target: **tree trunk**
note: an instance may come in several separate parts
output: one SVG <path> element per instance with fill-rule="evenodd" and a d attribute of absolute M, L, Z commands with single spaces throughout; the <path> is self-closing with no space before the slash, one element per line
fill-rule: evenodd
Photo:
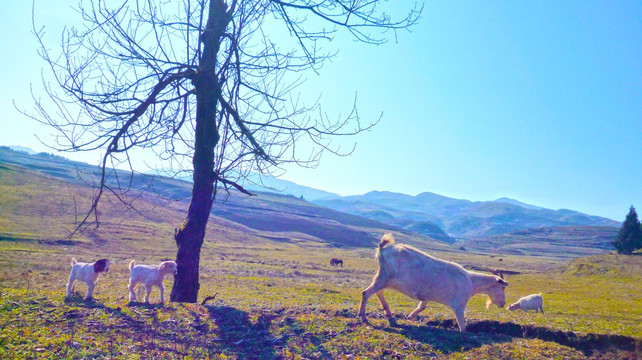
<path fill-rule="evenodd" d="M 196 138 L 193 162 L 194 169 L 192 197 L 189 207 L 187 217 L 180 229 L 176 230 L 175 239 L 178 250 L 176 260 L 178 266 L 174 284 L 169 300 L 176 302 L 196 302 L 199 288 L 199 271 L 200 253 L 204 238 L 210 212 L 213 204 L 214 176 L 213 170 L 214 158 L 214 147 L 218 143 L 219 137 L 215 125 L 215 115 L 210 115 L 198 120 L 198 114 L 212 110 L 209 103 L 204 101 L 197 104 Z M 215 110 L 210 113 L 215 114 Z"/>
<path fill-rule="evenodd" d="M 211 108 L 210 102 L 201 101 L 197 105 L 196 138 L 193 162 L 194 168 L 192 197 L 186 219 L 180 229 L 175 231 L 175 239 L 178 250 L 176 260 L 178 267 L 170 299 L 175 302 L 196 302 L 199 288 L 199 272 L 200 252 L 204 239 L 209 215 L 213 204 L 214 176 L 213 168 L 214 160 L 214 147 L 218 143 L 219 137 L 215 124 L 215 109 Z M 213 115 L 204 116 L 199 120 L 199 113 L 209 113 Z"/>
<path fill-rule="evenodd" d="M 186 226 L 176 233 L 175 238 L 178 248 L 176 259 L 178 269 L 170 296 L 170 300 L 174 302 L 184 302 L 195 303 L 197 300 L 198 292 L 200 287 L 199 278 L 200 252 L 204 237 L 204 230 L 203 226 L 199 226 L 186 220 Z"/>
<path fill-rule="evenodd" d="M 230 19 L 226 12 L 227 6 L 223 0 L 211 0 L 206 28 L 201 37 L 203 51 L 198 72 L 191 78 L 195 89 L 197 103 L 193 165 L 194 171 L 192 197 L 186 219 L 180 229 L 175 231 L 175 240 L 178 248 L 176 260 L 178 266 L 170 298 L 174 302 L 196 302 L 200 286 L 199 277 L 200 252 L 204 239 L 209 215 L 213 204 L 214 184 L 216 177 L 214 171 L 214 149 L 218 143 L 219 137 L 216 120 L 218 112 L 217 107 L 221 94 L 221 86 L 216 75 L 216 64 L 221 38 L 224 34 Z"/>
<path fill-rule="evenodd" d="M 204 240 L 207 224 L 213 201 L 212 197 L 214 185 L 213 169 L 213 149 L 218 141 L 218 133 L 209 131 L 202 124 L 207 123 L 197 121 L 196 134 L 200 135 L 201 142 L 197 140 L 193 159 L 194 169 L 192 197 L 189 207 L 187 217 L 180 229 L 176 230 L 175 239 L 178 250 L 176 259 L 177 265 L 177 272 L 171 294 L 170 300 L 176 302 L 196 302 L 199 289 L 199 274 L 200 252 Z"/>

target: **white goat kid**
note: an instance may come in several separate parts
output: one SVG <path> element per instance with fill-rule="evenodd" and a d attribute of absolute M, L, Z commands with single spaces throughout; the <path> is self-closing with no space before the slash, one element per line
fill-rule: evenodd
<path fill-rule="evenodd" d="M 537 294 L 532 294 L 521 298 L 516 302 L 508 306 L 509 311 L 521 310 L 525 311 L 534 310 L 537 314 L 538 310 L 544 313 L 543 308 L 543 298 L 541 293 Z"/>
<path fill-rule="evenodd" d="M 130 275 L 130 282 L 128 288 L 130 293 L 129 300 L 131 302 L 136 302 L 136 293 L 133 291 L 138 283 L 143 283 L 146 290 L 145 303 L 149 303 L 149 297 L 153 286 L 157 286 L 160 290 L 160 303 L 164 303 L 164 287 L 163 282 L 166 275 L 175 275 L 177 272 L 177 264 L 173 261 L 163 261 L 159 266 L 139 265 L 135 265 L 135 261 L 133 260 L 129 263 Z"/>
<path fill-rule="evenodd" d="M 502 309 L 505 304 L 504 288 L 509 284 L 497 276 L 467 271 L 459 264 L 435 258 L 413 247 L 401 244 L 396 244 L 392 234 L 385 234 L 382 238 L 378 248 L 376 257 L 379 263 L 379 269 L 370 286 L 362 292 L 362 298 L 359 310 L 359 315 L 364 323 L 368 323 L 365 314 L 366 303 L 372 295 L 376 294 L 387 317 L 392 315 L 383 295 L 383 291 L 388 288 L 396 290 L 412 298 L 420 300 L 418 307 L 407 317 L 411 319 L 424 310 L 428 301 L 434 301 L 450 307 L 455 314 L 460 331 L 465 331 L 466 327 L 464 315 L 467 303 L 472 296 L 479 294 L 489 295 L 489 299 L 486 304 L 487 308 L 494 303 Z"/>
<path fill-rule="evenodd" d="M 66 297 L 71 297 L 75 289 L 75 281 L 81 281 L 86 283 L 88 287 L 85 300 L 91 299 L 100 273 L 109 272 L 110 261 L 106 259 L 101 259 L 93 263 L 85 263 L 79 262 L 73 257 L 71 263 L 72 267 L 67 286 Z"/>

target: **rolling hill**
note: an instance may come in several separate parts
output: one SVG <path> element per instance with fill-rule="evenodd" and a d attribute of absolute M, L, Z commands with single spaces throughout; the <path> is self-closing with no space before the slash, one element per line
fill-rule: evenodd
<path fill-rule="evenodd" d="M 565 226 L 563 227 L 546 227 L 521 230 L 514 232 L 481 238 L 466 239 L 463 243 L 468 250 L 494 253 L 533 256 L 546 256 L 554 253 L 563 258 L 573 258 L 607 253 L 615 250 L 608 240 L 617 237 L 618 228 L 605 226 Z"/>
<path fill-rule="evenodd" d="M 210 216 L 210 228 L 230 235 L 235 241 L 244 242 L 274 241 L 303 243 L 315 246 L 354 247 L 375 247 L 382 233 L 392 231 L 403 241 L 425 248 L 449 249 L 449 245 L 424 235 L 414 233 L 370 219 L 343 213 L 305 201 L 293 196 L 262 192 L 250 197 L 231 190 L 229 194 L 220 194 Z M 13 195 L 0 198 L 0 232 L 9 237 L 31 237 L 37 240 L 56 241 L 66 235 L 77 219 L 88 206 L 92 190 L 87 184 L 96 180 L 96 168 L 84 163 L 74 162 L 44 153 L 32 155 L 0 147 L 0 185 L 4 193 Z M 131 190 L 125 196 L 134 200 L 135 211 L 121 204 L 113 196 L 104 199 L 100 217 L 107 223 L 118 222 L 125 228 L 131 229 L 136 221 L 152 220 L 163 228 L 171 230 L 182 223 L 191 192 L 191 184 L 175 179 L 118 171 L 119 178 L 131 181 Z M 31 221 L 35 214 L 37 218 L 45 217 L 51 229 L 45 232 L 51 238 L 43 239 L 36 229 L 41 224 Z M 170 239 L 173 231 L 165 235 Z M 77 206 L 76 214 L 71 214 Z"/>
<path fill-rule="evenodd" d="M 386 192 L 372 192 L 365 195 L 316 200 L 312 204 L 295 195 L 284 195 L 272 192 L 257 192 L 257 196 L 248 197 L 234 191 L 219 197 L 212 211 L 210 226 L 240 242 L 283 241 L 335 247 L 374 247 L 383 231 L 393 231 L 400 240 L 427 249 L 451 250 L 455 237 L 459 238 L 458 243 L 473 251 L 542 255 L 568 251 L 568 257 L 610 251 L 610 245 L 619 224 L 611 220 L 587 215 L 569 210 L 550 210 L 535 207 L 509 199 L 482 202 L 454 199 L 431 193 L 423 193 L 416 196 Z M 96 180 L 97 167 L 44 153 L 30 154 L 0 147 L 0 182 L 10 178 L 33 182 L 30 191 L 19 196 L 10 184 L 4 184 L 6 193 L 11 193 L 15 196 L 3 206 L 2 223 L 7 224 L 0 232 L 9 237 L 36 233 L 34 225 L 24 218 L 17 218 L 9 209 L 28 209 L 22 212 L 24 217 L 30 217 L 29 211 L 52 214 L 51 223 L 60 223 L 63 216 L 66 220 L 47 233 L 58 238 L 64 237 L 63 230 L 68 231 L 74 225 L 70 213 L 72 208 L 86 209 L 92 190 L 86 185 Z M 168 229 L 166 236 L 171 240 L 172 230 L 183 221 L 191 189 L 190 183 L 175 179 L 117 171 L 119 178 L 131 181 L 133 191 L 128 194 L 128 198 L 136 198 L 142 212 Z M 123 221 L 121 212 L 128 210 L 109 205 L 105 212 Z M 33 197 L 48 210 L 33 209 Z M 273 188 L 282 187 L 276 181 Z M 330 193 L 319 192 L 320 197 Z"/>

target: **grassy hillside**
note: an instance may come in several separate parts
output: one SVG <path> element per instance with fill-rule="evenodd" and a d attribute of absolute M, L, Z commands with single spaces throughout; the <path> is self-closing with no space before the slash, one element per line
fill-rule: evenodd
<path fill-rule="evenodd" d="M 415 322 L 404 318 L 416 305 L 415 301 L 388 289 L 386 296 L 395 316 L 391 323 L 382 316 L 376 299 L 371 299 L 366 310 L 373 326 L 363 326 L 355 315 L 362 292 L 369 284 L 378 266 L 373 256 L 376 240 L 387 229 L 377 227 L 380 223 L 344 215 L 285 196 L 232 197 L 212 215 L 202 253 L 199 303 L 209 296 L 217 296 L 205 304 L 183 304 L 147 305 L 127 302 L 128 261 L 153 265 L 174 255 L 173 230 L 183 219 L 187 199 L 163 199 L 143 193 L 139 196 L 136 213 L 108 196 L 100 210 L 101 227 L 92 227 L 71 242 L 64 239 L 77 217 L 73 209 L 86 207 L 92 190 L 60 179 L 52 168 L 43 174 L 36 165 L 29 168 L 0 161 L 0 351 L 0 359 L 54 358 L 59 359 L 396 359 L 636 359 L 642 353 L 642 298 L 642 256 L 603 255 L 578 259 L 568 264 L 556 257 L 540 256 L 502 255 L 502 260 L 474 250 L 462 251 L 447 244 L 409 233 L 395 232 L 398 241 L 411 243 L 434 255 L 470 267 L 501 267 L 521 274 L 506 277 L 508 304 L 529 293 L 543 292 L 545 314 L 513 312 L 495 308 L 485 310 L 483 296 L 472 297 L 466 314 L 470 332 L 458 333 L 452 312 L 444 306 L 431 303 Z M 79 283 L 77 296 L 66 300 L 64 294 L 72 256 L 83 262 L 105 257 L 112 261 L 111 271 L 99 280 L 94 303 L 81 300 L 87 287 Z M 159 181 L 154 189 L 172 189 L 174 195 L 183 192 L 181 183 L 171 183 L 171 188 Z M 339 233 L 365 233 L 371 240 L 361 243 Z M 344 268 L 331 267 L 328 263 L 333 256 L 344 259 Z M 151 295 L 152 304 L 160 300 L 157 288 Z M 164 285 L 170 290 L 173 279 L 167 278 Z"/>
<path fill-rule="evenodd" d="M 477 239 L 471 239 L 464 242 L 467 249 L 482 251 L 499 254 L 518 254 L 530 256 L 549 256 L 553 254 L 561 258 L 572 258 L 612 252 L 615 248 L 608 242 L 616 237 L 618 229 L 613 227 L 583 226 L 572 227 L 568 226 L 565 227 L 556 227 L 529 229 L 517 231 L 512 233 L 499 235 Z"/>

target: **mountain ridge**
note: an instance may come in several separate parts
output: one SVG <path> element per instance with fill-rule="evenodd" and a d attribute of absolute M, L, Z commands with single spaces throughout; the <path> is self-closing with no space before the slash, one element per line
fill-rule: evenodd
<path fill-rule="evenodd" d="M 620 223 L 607 218 L 585 214 L 580 212 L 566 209 L 552 210 L 523 203 L 513 199 L 503 198 L 492 201 L 474 201 L 452 198 L 428 192 L 424 192 L 414 196 L 406 194 L 383 191 L 372 191 L 365 194 L 314 201 L 315 203 L 341 211 L 368 217 L 375 213 L 378 220 L 390 224 L 403 225 L 404 230 L 417 227 L 414 222 L 430 222 L 442 229 L 447 236 L 455 238 L 478 238 L 503 234 L 525 229 L 570 226 L 600 226 L 617 227 Z"/>
<path fill-rule="evenodd" d="M 471 239 L 505 234 L 525 229 L 570 226 L 605 226 L 616 227 L 620 224 L 613 220 L 566 209 L 552 210 L 524 203 L 517 200 L 503 197 L 492 201 L 475 201 L 452 198 L 430 192 L 424 192 L 414 195 L 388 191 L 371 191 L 361 195 L 342 196 L 273 177 L 250 178 L 248 189 L 286 195 L 308 200 L 315 204 L 335 210 L 373 220 L 399 229 L 419 233 L 441 241 L 452 242 L 457 238 Z M 19 147 L 19 151 L 26 156 L 45 156 L 68 161 L 76 166 L 81 164 L 89 169 L 93 166 L 42 153 L 31 155 L 28 148 Z M 59 169 L 49 169 L 44 171 L 54 174 L 60 173 Z M 63 174 L 69 180 L 73 180 L 71 174 Z M 268 188 L 261 187 L 256 184 L 265 184 Z"/>

